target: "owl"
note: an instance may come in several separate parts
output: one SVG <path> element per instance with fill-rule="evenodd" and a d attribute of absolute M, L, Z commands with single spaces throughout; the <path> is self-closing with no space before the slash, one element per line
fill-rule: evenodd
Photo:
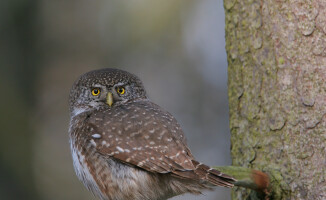
<path fill-rule="evenodd" d="M 187 145 L 186 139 L 180 125 L 172 115 L 151 101 L 147 96 L 143 85 L 140 79 L 134 75 L 122 70 L 108 68 L 88 72 L 77 79 L 72 87 L 69 99 L 71 116 L 69 129 L 70 143 L 74 168 L 78 177 L 88 189 L 101 200 L 162 200 L 186 193 L 199 194 L 206 189 L 211 189 L 215 186 L 233 187 L 235 179 L 203 164 L 195 159 Z"/>

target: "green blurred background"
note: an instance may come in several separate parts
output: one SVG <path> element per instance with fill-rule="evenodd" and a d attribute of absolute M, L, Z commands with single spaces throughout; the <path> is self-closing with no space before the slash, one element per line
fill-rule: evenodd
<path fill-rule="evenodd" d="M 99 1 L 81 0 L 0 0 L 0 87 L 1 91 L 0 110 L 0 200 L 7 200 L 86 200 L 95 199 L 83 186 L 74 174 L 70 153 L 67 130 L 69 121 L 68 96 L 71 85 L 78 76 L 90 70 L 106 67 L 114 67 L 124 69 L 138 75 L 143 81 L 151 99 L 172 113 L 178 120 L 184 129 L 189 145 L 197 159 L 210 165 L 230 165 L 227 90 L 227 66 L 224 36 L 224 13 L 222 0 L 164 0 L 159 1 L 141 0 L 122 1 L 116 0 Z M 215 199 L 224 200 L 230 199 L 230 190 L 218 187 L 214 192 L 206 192 L 200 196 L 186 195 L 174 198 L 175 200 L 194 199 L 211 200 Z"/>

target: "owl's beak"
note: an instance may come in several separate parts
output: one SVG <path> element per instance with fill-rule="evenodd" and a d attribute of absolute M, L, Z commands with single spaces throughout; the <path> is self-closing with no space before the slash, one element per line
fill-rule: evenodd
<path fill-rule="evenodd" d="M 110 92 L 108 92 L 107 96 L 106 103 L 111 107 L 113 103 L 113 94 Z"/>

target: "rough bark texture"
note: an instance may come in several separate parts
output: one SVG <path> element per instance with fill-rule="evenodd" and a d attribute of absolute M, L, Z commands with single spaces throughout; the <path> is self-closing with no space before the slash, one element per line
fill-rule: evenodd
<path fill-rule="evenodd" d="M 326 199 L 326 151 L 325 147 L 326 141 L 326 36 L 326 0 L 260 0 L 241 1 L 237 0 L 224 0 L 226 19 L 226 45 L 229 67 L 228 82 L 229 88 L 230 124 L 231 132 L 233 165 L 242 166 L 274 172 L 275 179 L 272 184 L 278 186 L 271 199 L 288 199 L 317 200 Z M 233 199 L 245 199 L 248 195 L 249 191 L 237 188 L 233 193 Z"/>

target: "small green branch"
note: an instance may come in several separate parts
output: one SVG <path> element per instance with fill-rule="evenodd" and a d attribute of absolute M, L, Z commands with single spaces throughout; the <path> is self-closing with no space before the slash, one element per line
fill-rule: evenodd
<path fill-rule="evenodd" d="M 233 184 L 236 186 L 243 187 L 255 190 L 260 190 L 265 188 L 268 187 L 269 183 L 269 176 L 266 174 L 260 171 L 249 169 L 250 168 L 231 166 L 225 166 L 221 167 L 213 167 L 221 172 L 230 175 L 236 179 L 238 180 Z"/>
<path fill-rule="evenodd" d="M 281 174 L 277 171 L 272 171 L 264 172 L 243 167 L 231 166 L 223 166 L 221 167 L 213 167 L 216 169 L 237 179 L 237 180 L 234 184 L 235 186 L 240 187 L 248 188 L 253 190 L 248 198 L 248 199 L 253 200 L 265 200 L 280 199 L 281 197 L 286 191 L 284 191 L 284 182 Z"/>

